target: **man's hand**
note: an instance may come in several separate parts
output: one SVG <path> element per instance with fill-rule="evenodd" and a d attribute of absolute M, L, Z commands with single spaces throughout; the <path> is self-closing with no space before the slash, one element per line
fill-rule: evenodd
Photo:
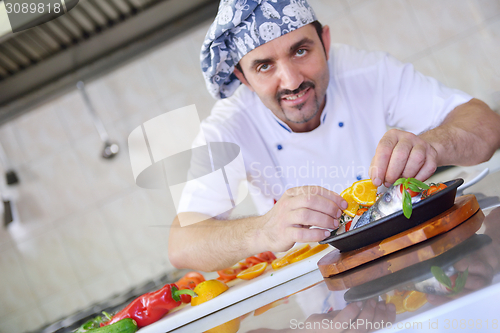
<path fill-rule="evenodd" d="M 383 184 L 388 187 L 400 177 L 408 178 L 412 177 L 422 181 L 428 179 L 435 171 L 437 167 L 437 151 L 432 145 L 420 137 L 414 134 L 396 129 L 392 129 L 387 132 L 380 141 L 377 147 L 375 155 L 372 160 L 370 168 L 370 177 L 374 185 L 379 186 Z"/>
<path fill-rule="evenodd" d="M 266 251 L 282 252 L 288 250 L 297 242 L 311 242 L 323 240 L 331 233 L 324 229 L 336 229 L 339 224 L 338 219 L 341 215 L 341 209 L 347 208 L 347 202 L 336 193 L 317 186 L 304 186 L 287 190 L 269 212 L 262 216 L 244 218 L 232 220 L 218 220 L 207 216 L 192 212 L 181 213 L 173 222 L 170 231 L 168 252 L 170 261 L 176 268 L 187 268 L 205 271 L 214 271 L 230 267 L 238 261 L 247 257 Z M 186 221 L 192 219 L 199 222 L 181 227 L 179 219 Z M 311 229 L 311 226 L 320 227 Z"/>
<path fill-rule="evenodd" d="M 339 219 L 342 213 L 342 209 L 347 209 L 347 203 L 341 196 L 336 193 L 319 186 L 303 186 L 294 188 L 288 189 L 269 212 L 262 216 L 261 234 L 259 237 L 264 236 L 263 241 L 268 244 L 268 249 L 272 251 L 285 251 L 291 248 L 295 242 L 314 242 L 322 240 L 329 236 L 330 232 L 324 229 L 336 229 L 339 225 Z M 319 228 L 310 228 L 312 225 Z"/>
<path fill-rule="evenodd" d="M 394 129 L 387 132 L 380 141 L 372 161 L 369 173 L 374 185 L 378 186 L 382 184 L 388 186 L 401 177 L 412 177 L 422 181 L 428 179 L 434 172 L 438 166 L 449 165 L 475 165 L 489 160 L 496 149 L 500 148 L 500 116 L 494 112 L 483 102 L 477 99 L 473 99 L 468 102 L 458 106 L 448 114 L 442 123 L 437 127 L 418 135 Z"/>

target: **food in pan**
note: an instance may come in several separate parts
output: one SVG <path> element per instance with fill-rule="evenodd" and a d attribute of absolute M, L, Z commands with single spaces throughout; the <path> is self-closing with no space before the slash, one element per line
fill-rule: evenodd
<path fill-rule="evenodd" d="M 340 219 L 340 226 L 337 230 L 337 235 L 366 225 L 384 217 L 402 210 L 406 217 L 410 218 L 412 211 L 412 205 L 447 187 L 443 184 L 432 184 L 429 186 L 424 183 L 413 178 L 400 178 L 389 188 L 384 193 L 376 194 L 377 188 L 373 185 L 369 179 L 356 182 L 349 188 L 343 191 L 341 195 L 348 203 L 348 207 L 343 213 Z"/>

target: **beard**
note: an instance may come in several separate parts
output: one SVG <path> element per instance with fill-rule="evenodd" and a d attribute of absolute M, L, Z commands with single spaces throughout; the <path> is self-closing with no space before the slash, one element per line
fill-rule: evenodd
<path fill-rule="evenodd" d="M 309 88 L 314 91 L 315 87 L 316 87 L 314 83 L 310 81 L 302 82 L 298 88 L 292 91 L 287 89 L 279 91 L 276 95 L 276 99 L 281 109 L 282 113 L 287 121 L 298 124 L 306 123 L 315 117 L 319 111 L 321 106 L 321 101 L 319 101 L 316 92 L 314 96 L 313 104 L 311 112 L 301 113 L 299 117 L 290 118 L 285 109 L 284 110 L 281 104 L 282 98 L 285 95 L 294 95 L 299 94 Z M 291 108 L 301 111 L 302 109 L 308 101 L 294 106 Z"/>

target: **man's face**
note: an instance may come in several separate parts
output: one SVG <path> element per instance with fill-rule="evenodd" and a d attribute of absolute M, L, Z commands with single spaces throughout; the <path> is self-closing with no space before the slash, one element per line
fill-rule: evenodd
<path fill-rule="evenodd" d="M 326 91 L 329 80 L 329 74 L 327 62 L 330 39 L 328 26 L 323 27 L 323 36 L 324 47 L 313 25 L 309 24 L 262 45 L 251 51 L 242 58 L 239 63 L 243 71 L 243 74 L 236 69 L 235 73 L 240 80 L 259 96 L 264 105 L 268 108 L 280 119 L 290 126 L 293 131 L 297 132 L 310 131 L 318 126 L 321 113 L 325 104 Z"/>

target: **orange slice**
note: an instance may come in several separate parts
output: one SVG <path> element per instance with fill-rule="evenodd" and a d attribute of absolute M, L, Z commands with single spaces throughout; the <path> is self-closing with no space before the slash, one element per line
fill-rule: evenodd
<path fill-rule="evenodd" d="M 418 309 L 428 302 L 427 301 L 426 294 L 421 292 L 416 291 L 412 291 L 404 298 L 403 302 L 403 306 L 406 311 L 414 311 Z"/>
<path fill-rule="evenodd" d="M 194 306 L 201 304 L 214 298 L 218 296 L 230 288 L 224 283 L 218 280 L 208 280 L 202 282 L 195 287 L 193 291 L 199 296 L 191 298 L 191 305 Z"/>
<path fill-rule="evenodd" d="M 344 213 L 351 217 L 355 216 L 357 211 L 359 208 L 359 203 L 356 202 L 353 197 L 352 192 L 352 187 L 350 187 L 346 189 L 339 195 L 342 197 L 347 201 L 348 205 L 347 209 L 344 210 Z"/>
<path fill-rule="evenodd" d="M 260 263 L 255 265 L 237 274 L 237 278 L 243 279 L 245 280 L 249 280 L 261 275 L 265 270 L 267 268 L 268 264 L 267 262 L 262 262 Z"/>
<path fill-rule="evenodd" d="M 311 248 L 309 244 L 305 244 L 303 245 L 292 249 L 285 254 L 282 258 L 278 258 L 273 261 L 272 264 L 273 269 L 278 269 L 291 263 L 291 259 L 292 260 L 297 257 L 310 250 Z"/>
<path fill-rule="evenodd" d="M 294 258 L 289 262 L 293 263 L 299 261 L 314 255 L 320 252 L 329 247 L 329 245 L 327 244 L 321 244 L 317 245 L 306 252 Z"/>
<path fill-rule="evenodd" d="M 377 187 L 372 183 L 371 179 L 362 180 L 355 182 L 352 186 L 352 196 L 354 200 L 359 204 L 366 206 L 370 206 L 374 204 L 376 200 L 377 191 Z"/>
<path fill-rule="evenodd" d="M 391 303 L 395 305 L 396 309 L 396 314 L 398 314 L 406 312 L 406 311 L 403 305 L 404 297 L 401 295 L 399 295 L 395 294 L 397 295 L 388 296 L 386 300 L 386 304 L 387 304 Z"/>

